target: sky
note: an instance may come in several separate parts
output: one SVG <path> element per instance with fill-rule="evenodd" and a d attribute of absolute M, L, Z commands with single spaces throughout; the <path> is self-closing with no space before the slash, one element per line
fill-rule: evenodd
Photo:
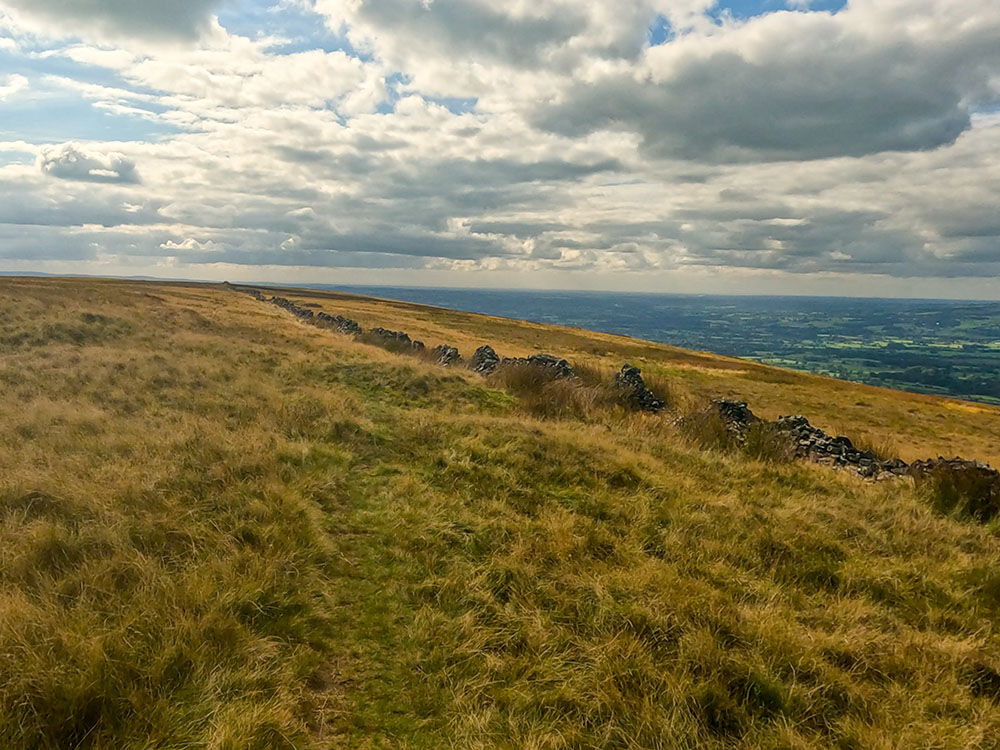
<path fill-rule="evenodd" d="M 992 0 L 160 0 L 0 0 L 0 271 L 167 277 L 260 282 L 584 289 L 656 292 L 803 294 L 1000 299 L 1000 3 Z"/>

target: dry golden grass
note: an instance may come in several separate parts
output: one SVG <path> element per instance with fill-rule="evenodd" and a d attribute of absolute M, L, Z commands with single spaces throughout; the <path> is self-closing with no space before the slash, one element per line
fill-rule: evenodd
<path fill-rule="evenodd" d="M 966 455 L 1000 466 L 1000 408 L 927 395 L 906 393 L 781 369 L 712 354 L 694 352 L 620 336 L 458 312 L 414 304 L 370 299 L 344 293 L 297 289 L 296 298 L 330 312 L 354 317 L 366 327 L 380 325 L 406 331 L 431 346 L 441 343 L 456 345 L 465 355 L 487 342 L 503 356 L 523 356 L 543 350 L 566 358 L 576 365 L 588 363 L 613 372 L 627 361 L 641 368 L 647 383 L 665 382 L 684 407 L 710 396 L 734 397 L 748 401 L 752 409 L 767 420 L 790 414 L 804 414 L 815 425 L 832 434 L 889 436 L 905 460 L 942 455 Z M 275 288 L 277 294 L 286 294 L 288 289 Z"/>
<path fill-rule="evenodd" d="M 1000 645 L 993 626 L 1000 611 L 999 527 L 968 522 L 938 509 L 908 482 L 870 484 L 824 468 L 774 459 L 764 438 L 755 455 L 693 445 L 669 420 L 582 398 L 628 359 L 670 391 L 671 403 L 694 403 L 708 393 L 741 395 L 763 416 L 797 411 L 849 435 L 893 435 L 903 451 L 995 458 L 999 411 L 813 378 L 613 337 L 320 293 L 283 291 L 285 296 L 467 352 L 488 341 L 502 354 L 557 353 L 587 372 L 582 387 L 541 398 L 549 384 L 491 382 L 462 369 L 445 369 L 306 325 L 277 308 L 213 285 L 4 278 L 0 288 L 0 562 L 0 746 L 7 748 L 876 748 L 993 748 L 1000 733 Z"/>

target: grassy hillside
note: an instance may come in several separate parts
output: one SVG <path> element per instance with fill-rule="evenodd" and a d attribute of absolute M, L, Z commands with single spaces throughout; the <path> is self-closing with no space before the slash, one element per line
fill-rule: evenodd
<path fill-rule="evenodd" d="M 75 280 L 1 279 L 0 304 L 0 748 L 997 748 L 1000 735 L 1000 527 L 940 515 L 909 481 L 870 483 L 813 464 L 752 461 L 742 454 L 700 450 L 665 418 L 594 407 L 541 418 L 537 405 L 467 370 L 440 368 L 301 323 L 282 310 L 220 286 Z M 739 395 L 763 416 L 802 412 L 824 429 L 893 443 L 904 458 L 956 453 L 1000 464 L 1000 409 L 878 389 L 617 337 L 334 294 L 281 290 L 297 302 L 469 351 L 486 342 L 505 355 L 545 350 L 600 371 L 630 360 L 667 387 L 677 409 L 693 408 L 706 395 Z"/>

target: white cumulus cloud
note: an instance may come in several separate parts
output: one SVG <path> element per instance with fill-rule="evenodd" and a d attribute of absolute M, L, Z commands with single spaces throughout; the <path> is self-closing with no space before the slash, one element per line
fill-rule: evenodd
<path fill-rule="evenodd" d="M 3 84 L 0 84 L 0 101 L 4 101 L 11 98 L 28 87 L 28 80 L 25 76 L 18 74 L 7 75 Z"/>

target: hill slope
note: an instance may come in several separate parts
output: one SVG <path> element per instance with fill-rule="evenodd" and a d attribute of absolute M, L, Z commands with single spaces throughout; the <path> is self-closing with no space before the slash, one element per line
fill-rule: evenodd
<path fill-rule="evenodd" d="M 1000 609 L 998 528 L 938 514 L 910 481 L 871 483 L 809 463 L 754 461 L 737 452 L 701 450 L 664 417 L 593 408 L 542 419 L 526 400 L 469 371 L 437 367 L 301 323 L 282 310 L 221 286 L 73 280 L 0 279 L 0 421 L 0 745 L 13 748 L 311 748 L 995 747 L 1000 731 L 1000 641 L 992 628 Z M 582 366 L 616 368 L 627 359 L 668 384 L 675 404 L 694 404 L 709 394 L 742 396 L 763 416 L 802 412 L 827 430 L 894 442 L 903 458 L 956 453 L 1000 463 L 1000 409 L 877 389 L 617 337 L 327 293 L 280 290 L 297 302 L 470 351 L 484 342 L 511 356 L 547 350 Z"/>

